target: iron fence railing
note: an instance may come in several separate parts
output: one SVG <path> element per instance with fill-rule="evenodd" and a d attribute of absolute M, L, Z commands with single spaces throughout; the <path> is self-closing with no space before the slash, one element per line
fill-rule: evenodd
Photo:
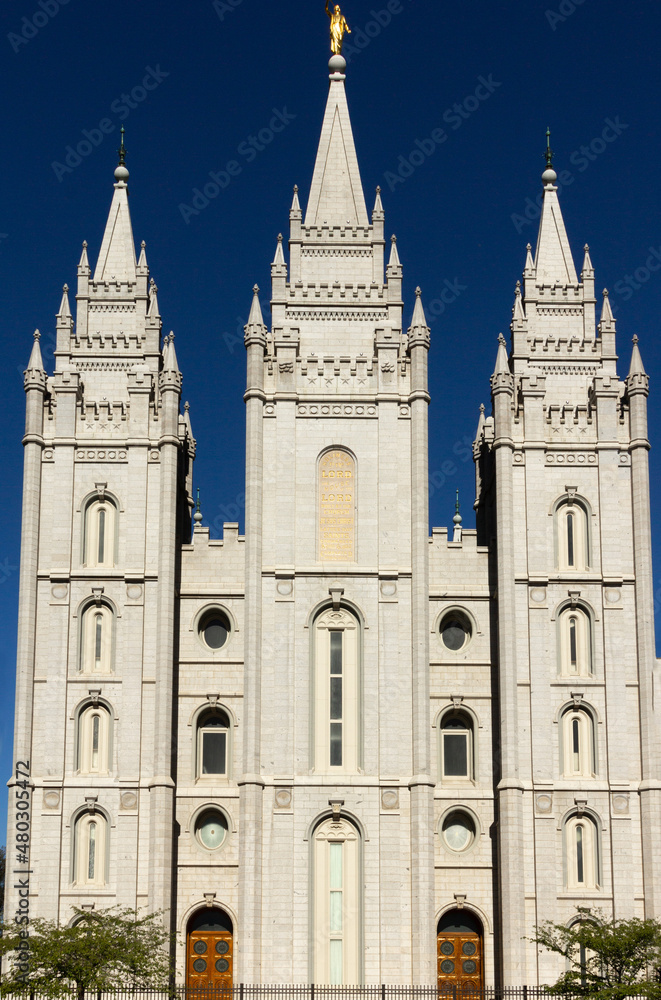
<path fill-rule="evenodd" d="M 58 995 L 65 1000 L 549 1000 L 550 995 L 546 988 L 525 986 L 512 988 L 485 987 L 480 989 L 443 983 L 437 986 L 374 985 L 366 986 L 342 986 L 307 984 L 283 984 L 273 985 L 239 984 L 231 986 L 193 986 L 178 985 L 167 988 L 150 988 L 126 986 L 122 988 L 86 991 L 84 996 L 73 988 L 69 993 Z M 29 988 L 6 998 L 12 1000 L 50 1000 L 46 995 Z M 570 996 L 562 1000 L 573 1000 Z"/>

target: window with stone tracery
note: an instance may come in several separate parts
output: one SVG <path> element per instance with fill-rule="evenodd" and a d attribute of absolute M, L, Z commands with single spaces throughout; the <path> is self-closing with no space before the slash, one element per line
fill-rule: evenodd
<path fill-rule="evenodd" d="M 590 566 L 589 525 L 587 509 L 580 501 L 571 498 L 560 502 L 556 509 L 556 531 L 557 565 L 560 570 L 571 572 L 588 570 Z"/>
<path fill-rule="evenodd" d="M 103 775 L 108 773 L 110 768 L 110 714 L 104 706 L 98 705 L 89 705 L 80 713 L 78 721 L 77 762 L 77 770 L 82 774 L 94 774 Z"/>
<path fill-rule="evenodd" d="M 101 812 L 97 810 L 93 812 L 86 812 L 79 816 L 74 826 L 74 853 L 73 876 L 72 881 L 79 886 L 102 886 L 106 884 L 106 875 L 108 836 L 107 820 Z"/>
<path fill-rule="evenodd" d="M 592 625 L 591 618 L 583 608 L 578 606 L 563 609 L 559 617 L 560 671 L 563 676 L 591 676 L 593 672 L 593 658 Z"/>
<path fill-rule="evenodd" d="M 359 765 L 359 658 L 360 626 L 354 615 L 344 608 L 327 610 L 318 616 L 314 624 L 314 669 L 313 700 L 315 771 L 324 773 L 343 772 L 356 772 Z"/>
<path fill-rule="evenodd" d="M 592 816 L 575 814 L 566 821 L 564 827 L 564 839 L 566 878 L 566 888 L 571 889 L 600 889 L 599 831 Z"/>
<path fill-rule="evenodd" d="M 592 777 L 596 774 L 595 755 L 595 744 L 594 721 L 591 713 L 583 708 L 578 707 L 567 709 L 561 717 L 561 750 L 562 772 L 564 777 Z"/>
<path fill-rule="evenodd" d="M 88 605 L 81 614 L 80 658 L 79 668 L 82 673 L 91 674 L 109 674 L 112 670 L 113 634 L 114 628 L 114 616 L 110 607 L 104 603 L 94 603 Z"/>
<path fill-rule="evenodd" d="M 315 831 L 313 842 L 314 896 L 314 982 L 323 985 L 359 985 L 361 981 L 362 950 L 361 919 L 362 906 L 361 889 L 361 837 L 355 826 L 343 816 L 323 822 Z"/>
<path fill-rule="evenodd" d="M 116 556 L 117 510 L 113 501 L 106 497 L 90 501 L 84 510 L 83 563 L 86 567 L 97 568 L 109 568 L 115 566 Z"/>

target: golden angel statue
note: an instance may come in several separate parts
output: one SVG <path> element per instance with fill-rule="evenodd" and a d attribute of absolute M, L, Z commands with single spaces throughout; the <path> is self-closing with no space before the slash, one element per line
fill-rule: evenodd
<path fill-rule="evenodd" d="M 334 55 L 341 55 L 344 33 L 352 33 L 341 11 L 340 6 L 336 4 L 332 13 L 329 7 L 329 0 L 326 0 L 326 12 L 330 18 L 331 50 Z"/>

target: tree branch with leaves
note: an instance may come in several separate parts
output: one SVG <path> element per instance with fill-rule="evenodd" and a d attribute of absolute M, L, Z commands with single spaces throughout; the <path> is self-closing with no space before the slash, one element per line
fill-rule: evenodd
<path fill-rule="evenodd" d="M 142 915 L 130 908 L 115 908 L 96 912 L 75 908 L 74 926 L 62 926 L 53 921 L 36 918 L 30 922 L 29 951 L 22 954 L 21 970 L 11 963 L 0 984 L 0 995 L 20 994 L 32 991 L 51 998 L 74 993 L 81 999 L 88 990 L 136 989 L 141 988 L 166 989 L 174 972 L 170 952 L 174 937 L 165 930 L 161 913 Z M 17 951 L 21 938 L 17 928 L 5 924 L 0 942 L 0 954 L 7 955 Z"/>
<path fill-rule="evenodd" d="M 567 968 L 554 985 L 547 988 L 551 994 L 593 997 L 597 1000 L 614 1000 L 630 996 L 646 997 L 661 1000 L 661 984 L 658 980 L 658 971 L 661 966 L 661 924 L 658 920 L 634 918 L 612 920 L 597 912 L 589 912 L 579 909 L 577 919 L 570 927 L 548 921 L 538 927 L 536 936 L 529 939 L 545 949 L 562 956 L 567 964 Z"/>

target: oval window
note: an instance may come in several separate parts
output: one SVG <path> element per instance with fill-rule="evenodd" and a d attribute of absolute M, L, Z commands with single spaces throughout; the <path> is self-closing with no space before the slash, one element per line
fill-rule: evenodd
<path fill-rule="evenodd" d="M 202 641 L 207 648 L 214 651 L 220 649 L 227 643 L 231 629 L 230 624 L 226 616 L 218 611 L 213 611 L 202 618 L 199 627 L 199 634 Z"/>
<path fill-rule="evenodd" d="M 466 646 L 472 637 L 472 627 L 469 618 L 460 612 L 452 611 L 443 617 L 439 629 L 442 641 L 446 648 L 452 652 L 458 652 Z"/>
<path fill-rule="evenodd" d="M 446 845 L 453 852 L 463 852 L 471 846 L 475 838 L 475 824 L 469 815 L 460 811 L 453 811 L 443 820 L 442 835 Z"/>
<path fill-rule="evenodd" d="M 198 819 L 196 825 L 196 835 L 200 843 L 209 850 L 214 850 L 220 847 L 223 843 L 227 834 L 227 823 L 224 816 L 218 810 L 206 810 Z"/>

